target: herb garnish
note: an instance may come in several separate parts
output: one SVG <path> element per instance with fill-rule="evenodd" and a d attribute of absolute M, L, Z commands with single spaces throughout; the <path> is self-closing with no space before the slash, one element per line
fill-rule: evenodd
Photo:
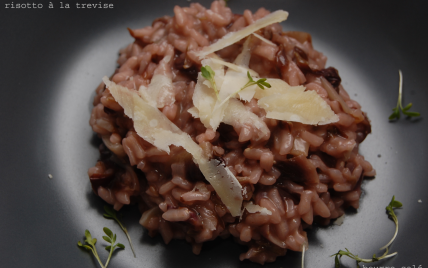
<path fill-rule="evenodd" d="M 203 77 L 206 79 L 211 83 L 216 95 L 218 100 L 221 100 L 219 99 L 218 90 L 215 82 L 214 75 L 215 77 L 215 73 L 210 66 L 206 65 L 206 66 L 201 67 L 201 72 Z"/>
<path fill-rule="evenodd" d="M 253 85 L 257 85 L 258 86 L 262 89 L 264 90 L 266 88 L 264 87 L 271 88 L 271 86 L 269 83 L 265 82 L 268 79 L 264 78 L 259 79 L 256 81 L 255 82 L 251 76 L 249 71 L 247 71 L 247 76 L 249 79 L 249 81 L 241 88 L 232 94 L 227 97 L 218 107 L 222 106 L 223 104 L 236 94 L 243 90 L 244 89 Z"/>
<path fill-rule="evenodd" d="M 251 76 L 249 71 L 247 71 L 247 76 L 249 80 L 244 86 L 237 91 L 227 97 L 220 105 L 221 106 L 222 105 L 233 96 L 238 93 L 242 90 L 253 85 L 258 85 L 261 89 L 265 89 L 265 87 L 270 88 L 271 86 L 270 84 L 265 81 L 268 79 L 264 78 L 259 79 L 255 82 Z M 201 67 L 201 72 L 203 77 L 209 81 L 210 81 L 212 85 L 218 100 L 220 100 L 219 96 L 219 92 L 216 85 L 214 77 L 215 73 L 210 66 L 206 65 L 206 66 Z"/>
<path fill-rule="evenodd" d="M 395 239 L 397 235 L 398 231 L 398 220 L 396 215 L 395 214 L 394 209 L 396 208 L 400 208 L 402 207 L 402 203 L 396 200 L 395 201 L 395 196 L 393 196 L 391 201 L 389 204 L 386 208 L 389 218 L 393 220 L 395 224 L 396 228 L 395 233 L 393 237 L 388 244 L 381 248 L 381 250 L 387 248 Z"/>
<path fill-rule="evenodd" d="M 264 89 L 264 87 L 270 88 L 272 86 L 268 83 L 264 81 L 268 80 L 266 78 L 262 78 L 256 81 L 253 80 L 251 76 L 249 71 L 247 71 L 247 77 L 249 78 L 249 82 L 242 87 L 238 92 L 244 89 L 245 88 L 253 85 L 256 84 L 262 89 Z"/>
<path fill-rule="evenodd" d="M 400 117 L 400 108 L 404 115 L 406 115 L 410 117 L 416 117 L 420 116 L 420 113 L 418 112 L 407 111 L 412 107 L 412 103 L 407 104 L 403 109 L 402 102 L 402 73 L 400 69 L 399 71 L 399 93 L 398 97 L 397 106 L 391 110 L 393 110 L 393 113 L 389 116 L 389 120 L 399 119 Z"/>
<path fill-rule="evenodd" d="M 394 240 L 398 232 L 398 220 L 395 214 L 394 209 L 396 208 L 400 208 L 402 207 L 402 203 L 396 200 L 395 201 L 395 196 L 393 196 L 391 201 L 386 208 L 389 218 L 391 218 L 394 222 L 396 226 L 396 230 L 394 235 L 390 242 L 386 245 L 379 250 L 381 250 L 386 249 L 383 255 L 378 257 L 377 258 L 375 253 L 371 259 L 363 259 L 353 254 L 346 248 L 345 247 L 346 251 L 340 250 L 335 254 L 334 254 L 329 257 L 335 256 L 335 267 L 338 268 L 340 267 L 340 260 L 342 256 L 346 256 L 352 259 L 356 260 L 357 268 L 360 262 L 369 263 L 374 262 L 395 256 L 397 252 L 392 253 L 388 255 L 388 247 Z"/>
<path fill-rule="evenodd" d="M 346 256 L 355 260 L 356 260 L 357 268 L 359 267 L 359 263 L 363 262 L 366 263 L 376 262 L 377 261 L 395 256 L 397 253 L 397 252 L 387 255 L 388 253 L 388 249 L 386 249 L 385 253 L 381 256 L 380 257 L 376 257 L 376 254 L 373 254 L 373 257 L 370 259 L 363 259 L 358 257 L 358 255 L 355 255 L 350 252 L 347 248 L 345 248 L 346 250 L 347 251 L 339 250 L 339 252 L 330 257 L 335 256 L 335 267 L 338 268 L 340 267 L 340 260 L 339 260 L 342 256 Z"/>
<path fill-rule="evenodd" d="M 103 236 L 104 240 L 110 243 L 110 245 L 105 247 L 106 250 L 110 252 L 107 260 L 105 264 L 102 263 L 97 252 L 95 244 L 96 244 L 97 240 L 96 238 L 92 238 L 91 234 L 90 234 L 89 230 L 85 230 L 85 235 L 86 239 L 83 241 L 87 243 L 86 245 L 82 244 L 79 240 L 78 243 L 77 243 L 79 247 L 82 247 L 88 250 L 92 251 L 93 254 L 102 268 L 106 268 L 107 267 L 112 256 L 113 251 L 117 247 L 122 249 L 126 249 L 124 245 L 120 243 L 114 244 L 116 241 L 116 234 L 113 234 L 111 230 L 106 227 L 102 228 L 107 236 Z"/>
<path fill-rule="evenodd" d="M 124 232 L 128 240 L 132 251 L 135 259 L 136 257 L 136 256 L 131 239 L 126 228 L 122 225 L 117 216 L 116 211 L 108 206 L 104 206 L 104 211 L 106 212 L 102 215 L 106 218 L 110 219 L 114 219 L 119 225 Z"/>

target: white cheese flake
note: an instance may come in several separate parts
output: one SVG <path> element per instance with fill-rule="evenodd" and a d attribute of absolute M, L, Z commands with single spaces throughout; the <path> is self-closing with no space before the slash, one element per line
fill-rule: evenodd
<path fill-rule="evenodd" d="M 262 41 L 272 46 L 275 46 L 276 48 L 277 45 L 271 41 L 263 37 L 256 33 L 253 33 L 254 37 L 255 36 Z"/>
<path fill-rule="evenodd" d="M 257 140 L 261 140 L 264 138 L 269 136 L 270 131 L 263 119 L 259 117 L 255 114 L 247 109 L 246 108 L 243 103 L 236 99 L 230 99 L 228 102 L 227 107 L 225 111 L 225 115 L 223 119 L 223 122 L 230 125 L 235 126 L 236 124 L 241 125 L 247 125 L 255 129 L 256 131 L 255 135 Z"/>
<path fill-rule="evenodd" d="M 187 111 L 193 116 L 191 117 L 198 118 L 199 118 L 199 110 L 195 107 L 191 107 L 193 108 L 189 108 Z"/>
<path fill-rule="evenodd" d="M 266 117 L 279 120 L 298 122 L 311 125 L 322 125 L 332 123 L 339 121 L 338 117 L 332 110 L 325 100 L 323 100 L 315 91 L 309 90 L 307 92 L 303 86 L 295 86 L 297 87 L 292 87 L 280 89 L 275 89 L 273 90 L 284 91 L 281 93 L 277 93 L 260 98 L 257 104 L 262 108 L 264 108 L 267 113 Z M 266 93 L 264 94 L 269 94 L 270 89 L 265 89 Z"/>
<path fill-rule="evenodd" d="M 258 74 L 248 68 L 251 55 L 250 42 L 252 37 L 249 37 L 244 43 L 242 51 L 236 58 L 234 63 L 228 63 L 222 60 L 217 56 L 205 59 L 201 62 L 203 66 L 210 66 L 215 73 L 216 84 L 219 91 L 218 99 L 210 82 L 206 80 L 199 74 L 193 97 L 193 103 L 195 107 L 188 111 L 195 117 L 199 117 L 204 126 L 216 130 L 221 122 L 232 125 L 239 121 L 250 121 L 251 126 L 255 124 L 261 132 L 259 138 L 266 135 L 269 131 L 264 123 L 261 125 L 259 121 L 262 121 L 253 113 L 238 105 L 234 104 L 229 107 L 229 102 L 233 99 L 238 97 L 237 93 L 248 81 L 247 72 L 258 76 Z M 256 85 L 244 89 L 246 90 L 239 97 L 243 100 L 250 101 L 255 93 Z M 224 66 L 230 67 L 224 75 Z M 235 112 L 231 107 L 238 108 Z"/>
<path fill-rule="evenodd" d="M 238 31 L 229 33 L 224 36 L 215 43 L 209 46 L 205 47 L 200 51 L 196 53 L 199 57 L 199 58 L 203 58 L 212 53 L 222 49 L 235 43 L 255 32 L 258 30 L 274 23 L 282 22 L 288 18 L 288 12 L 282 10 L 278 10 L 256 21 L 252 24 Z"/>
<path fill-rule="evenodd" d="M 213 58 L 210 60 L 214 63 L 218 64 L 223 65 L 234 71 L 246 74 L 249 70 L 251 76 L 254 77 L 259 77 L 259 74 L 253 70 L 242 66 L 237 65 L 233 63 L 227 62 L 221 59 L 217 58 Z"/>
<path fill-rule="evenodd" d="M 249 65 L 251 57 L 252 47 L 250 44 L 252 39 L 251 36 L 249 36 L 244 43 L 242 49 L 241 53 L 238 55 L 234 61 L 234 64 L 238 65 L 245 68 L 249 69 Z"/>
<path fill-rule="evenodd" d="M 210 82 L 203 77 L 201 73 L 199 73 L 197 83 L 195 87 L 194 93 L 192 98 L 194 106 L 198 111 L 198 115 L 201 121 L 206 128 L 211 128 L 216 131 L 224 115 L 224 108 L 220 109 L 216 109 L 216 105 L 218 105 L 218 99 L 212 86 Z M 219 89 L 222 87 L 224 80 L 224 65 L 215 62 L 210 58 L 209 58 L 202 61 L 202 66 L 210 66 L 215 73 L 214 77 L 217 88 Z M 194 114 L 195 109 L 192 110 Z"/>
<path fill-rule="evenodd" d="M 335 225 L 341 226 L 343 223 L 345 218 L 345 214 L 343 214 L 343 215 L 337 218 L 333 223 Z"/>
<path fill-rule="evenodd" d="M 262 215 L 272 215 L 272 212 L 266 208 L 260 206 L 255 204 L 254 205 L 252 201 L 248 202 L 247 201 L 244 205 L 244 210 L 246 210 L 250 213 L 260 213 Z"/>
<path fill-rule="evenodd" d="M 286 94 L 288 90 L 288 89 L 292 87 L 287 83 L 281 79 L 279 79 L 269 78 L 265 81 L 271 85 L 271 88 L 267 88 L 263 89 L 256 87 L 256 90 L 254 96 L 255 99 L 261 99 L 261 98 L 276 94 Z M 297 86 L 300 87 L 304 90 L 304 86 Z"/>
<path fill-rule="evenodd" d="M 175 102 L 175 97 L 172 80 L 172 74 L 166 75 L 164 69 L 169 65 L 171 60 L 171 56 L 167 55 L 160 61 L 159 66 L 160 71 L 155 72 L 154 76 L 152 78 L 148 87 L 141 86 L 139 90 L 140 95 L 152 106 L 162 108 L 167 105 L 171 104 Z"/>

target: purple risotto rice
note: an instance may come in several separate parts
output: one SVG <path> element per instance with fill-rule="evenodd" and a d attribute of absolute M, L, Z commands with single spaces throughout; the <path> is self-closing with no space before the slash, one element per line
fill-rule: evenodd
<path fill-rule="evenodd" d="M 225 110 L 226 118 L 214 129 L 187 110 L 195 106 L 194 94 L 201 76 L 202 59 L 198 53 L 229 33 L 239 31 L 271 13 L 262 7 L 254 13 L 246 9 L 242 15 L 233 14 L 223 1 L 214 1 L 209 10 L 197 3 L 191 3 L 189 7 L 174 6 L 174 17 L 165 16 L 157 19 L 148 27 L 129 30 L 135 41 L 120 51 L 119 67 L 109 79 L 117 85 L 136 92 L 141 88 L 150 89 L 155 76 L 166 77 L 170 82 L 156 88 L 155 108 L 198 145 L 207 159 L 213 159 L 230 171 L 242 190 L 241 204 L 250 205 L 238 215 L 233 214 L 203 173 L 192 155 L 181 146 L 171 144 L 169 153 L 157 147 L 137 131 L 133 121 L 103 82 L 97 87 L 90 124 L 103 142 L 100 147 L 100 160 L 88 172 L 94 193 L 118 210 L 124 205 L 137 204 L 142 214 L 140 223 L 153 236 L 159 233 L 167 245 L 173 239 L 184 239 L 192 245 L 194 254 L 199 254 L 205 241 L 233 236 L 237 242 L 248 246 L 248 251 L 240 255 L 241 260 L 247 259 L 261 264 L 275 261 L 276 257 L 285 255 L 287 250 L 300 251 L 307 245 L 307 236 L 304 230 L 315 222 L 324 226 L 344 214 L 346 207 L 358 208 L 363 177 L 375 175 L 375 171 L 358 151 L 359 145 L 371 131 L 370 122 L 358 103 L 350 98 L 342 86 L 338 70 L 325 67 L 327 58 L 313 48 L 311 36 L 303 32 L 283 32 L 280 23 L 273 23 L 240 40 L 215 52 L 212 56 L 230 63 L 235 62 L 246 46 L 250 58 L 247 67 L 260 77 L 285 81 L 291 87 L 304 86 L 306 92 L 314 92 L 334 113 L 336 121 L 328 124 L 305 124 L 298 121 L 273 119 L 255 97 L 245 100 L 234 98 L 254 120 L 242 120 Z"/>

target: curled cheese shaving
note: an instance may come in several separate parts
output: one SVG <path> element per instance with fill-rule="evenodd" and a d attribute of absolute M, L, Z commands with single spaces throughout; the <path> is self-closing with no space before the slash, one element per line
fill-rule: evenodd
<path fill-rule="evenodd" d="M 215 43 L 209 46 L 205 47 L 200 51 L 196 52 L 197 56 L 201 59 L 212 53 L 222 49 L 235 43 L 248 36 L 258 30 L 274 23 L 282 22 L 288 18 L 288 12 L 282 10 L 278 10 L 258 20 L 254 23 L 238 31 L 234 32 L 230 32 L 220 39 Z"/>

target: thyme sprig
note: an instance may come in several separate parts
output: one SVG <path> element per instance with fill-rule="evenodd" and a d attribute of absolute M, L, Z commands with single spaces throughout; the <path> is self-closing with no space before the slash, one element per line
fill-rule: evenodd
<path fill-rule="evenodd" d="M 375 262 L 380 260 L 389 258 L 394 256 L 398 253 L 396 252 L 388 255 L 388 251 L 387 247 L 385 253 L 381 256 L 376 258 L 376 254 L 373 254 L 373 257 L 370 259 L 365 259 L 361 258 L 356 255 L 352 254 L 346 247 L 346 251 L 341 250 L 337 253 L 330 256 L 330 257 L 335 256 L 335 266 L 336 268 L 340 268 L 340 260 L 342 256 L 346 256 L 352 259 L 356 260 L 357 268 L 358 268 L 359 263 L 363 262 L 364 263 L 368 263 Z"/>
<path fill-rule="evenodd" d="M 102 263 L 97 252 L 95 244 L 96 244 L 97 240 L 96 238 L 92 238 L 91 234 L 89 230 L 85 230 L 85 235 L 86 239 L 83 241 L 87 243 L 86 244 L 82 244 L 79 240 L 77 244 L 80 247 L 84 248 L 91 251 L 95 257 L 102 268 L 107 268 L 108 265 L 111 259 L 113 252 L 116 248 L 125 249 L 124 245 L 120 243 L 115 244 L 116 240 L 116 234 L 114 234 L 111 230 L 106 227 L 104 227 L 103 229 L 104 233 L 108 236 L 103 236 L 103 239 L 109 243 L 110 243 L 110 245 L 105 247 L 106 250 L 109 251 L 109 255 L 107 260 L 105 264 Z"/>
<path fill-rule="evenodd" d="M 395 208 L 400 208 L 402 207 L 402 203 L 396 200 L 395 201 L 395 196 L 393 196 L 392 199 L 389 204 L 386 208 L 387 213 L 390 219 L 392 219 L 395 224 L 396 228 L 395 227 L 395 232 L 393 237 L 384 247 L 380 248 L 381 250 L 385 249 L 390 246 L 395 239 L 397 235 L 398 231 L 398 220 L 396 215 L 394 211 Z"/>
<path fill-rule="evenodd" d="M 230 95 L 224 100 L 222 102 L 218 107 L 220 107 L 232 97 L 244 89 L 253 85 L 257 85 L 259 87 L 263 90 L 266 88 L 264 87 L 271 88 L 271 85 L 265 81 L 268 79 L 264 78 L 259 79 L 256 81 L 255 82 L 251 76 L 249 71 L 247 71 L 247 76 L 249 79 L 249 80 L 245 85 L 235 92 Z"/>
<path fill-rule="evenodd" d="M 136 257 L 136 256 L 131 239 L 127 230 L 126 227 L 124 227 L 118 218 L 117 215 L 116 211 L 108 206 L 104 206 L 104 211 L 106 212 L 102 215 L 106 218 L 110 219 L 114 219 L 119 225 L 125 234 L 128 240 L 132 251 L 135 259 Z"/>
<path fill-rule="evenodd" d="M 257 85 L 262 89 L 266 89 L 264 87 L 270 88 L 272 86 L 269 83 L 265 82 L 268 79 L 264 78 L 259 79 L 256 81 L 255 82 L 251 76 L 249 71 L 247 71 L 247 76 L 249 79 L 249 80 L 238 92 L 244 89 L 245 88 L 256 84 Z"/>
<path fill-rule="evenodd" d="M 218 100 L 220 100 L 219 96 L 219 92 L 217 88 L 217 86 L 214 79 L 215 73 L 210 66 L 206 65 L 206 66 L 201 67 L 201 72 L 202 76 L 210 82 L 214 90 Z"/>
<path fill-rule="evenodd" d="M 375 262 L 380 260 L 389 258 L 394 256 L 398 253 L 396 252 L 388 254 L 389 250 L 388 248 L 396 238 L 398 231 L 398 220 L 396 215 L 394 211 L 395 208 L 402 208 L 402 203 L 396 200 L 394 195 L 392 199 L 386 208 L 387 213 L 389 217 L 393 220 L 396 226 L 395 234 L 391 240 L 384 246 L 380 250 L 385 250 L 384 254 L 378 257 L 374 253 L 372 259 L 363 259 L 352 253 L 345 247 L 346 251 L 340 249 L 337 253 L 330 256 L 331 257 L 335 256 L 335 267 L 338 268 L 340 267 L 340 260 L 344 255 L 356 261 L 357 268 L 360 262 L 368 263 Z"/>
<path fill-rule="evenodd" d="M 403 109 L 402 102 L 402 80 L 403 82 L 402 73 L 400 69 L 399 72 L 399 93 L 398 97 L 397 106 L 391 110 L 393 110 L 393 113 L 389 116 L 389 120 L 393 120 L 397 119 L 397 121 L 400 117 L 400 109 L 403 114 L 408 116 L 411 117 L 416 117 L 420 116 L 420 113 L 418 112 L 409 111 L 413 104 L 411 103 L 407 104 Z"/>

